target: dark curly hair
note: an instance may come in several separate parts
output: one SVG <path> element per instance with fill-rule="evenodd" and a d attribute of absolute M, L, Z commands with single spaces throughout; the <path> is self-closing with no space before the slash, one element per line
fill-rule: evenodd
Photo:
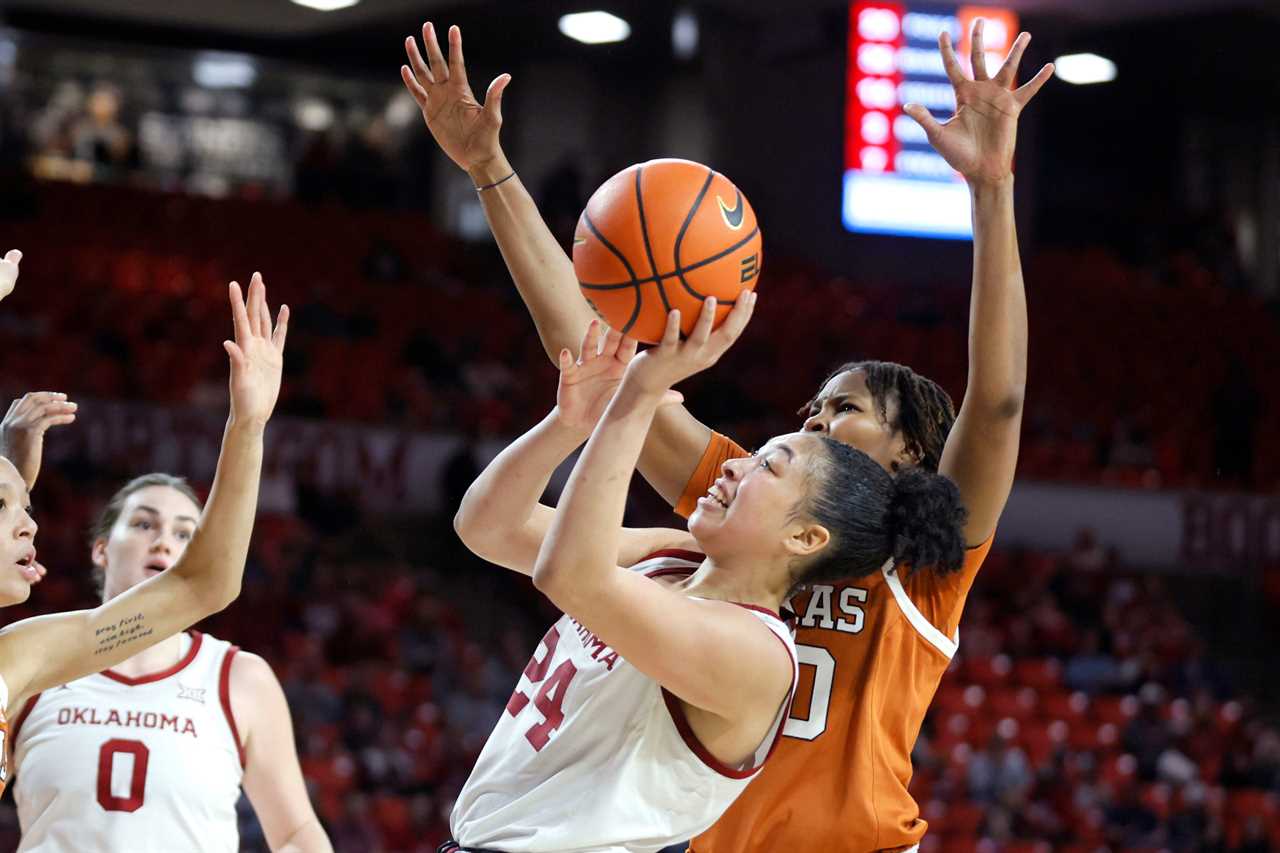
<path fill-rule="evenodd" d="M 851 371 L 862 371 L 880 417 L 896 433 L 902 433 L 908 451 L 917 461 L 918 466 L 932 472 L 937 472 L 944 445 L 955 420 L 954 405 L 949 395 L 936 383 L 918 374 L 907 366 L 892 362 L 866 360 L 843 364 L 827 376 L 819 386 L 819 392 L 830 380 L 843 373 Z M 892 398 L 898 403 L 896 418 L 890 422 L 887 405 Z M 818 398 L 817 394 L 797 412 L 802 416 L 807 416 L 812 405 Z"/>
<path fill-rule="evenodd" d="M 111 530 L 123 511 L 125 504 L 130 496 L 141 489 L 153 486 L 162 486 L 175 489 L 190 499 L 199 509 L 203 510 L 203 505 L 199 497 L 184 477 L 156 472 L 139 476 L 131 480 L 114 493 L 89 530 L 88 542 L 91 548 L 98 540 L 108 538 Z M 92 579 L 95 589 L 99 596 L 103 595 L 105 582 L 105 571 L 96 565 L 92 571 Z"/>
<path fill-rule="evenodd" d="M 965 551 L 963 528 L 967 515 L 956 484 L 948 478 L 913 466 L 893 476 L 862 451 L 824 435 L 820 437 L 825 452 L 812 472 L 815 480 L 803 513 L 828 529 L 832 537 L 826 548 L 802 565 L 795 579 L 795 586 L 863 576 L 880 569 L 891 556 L 900 570 L 908 574 L 923 568 L 943 575 L 961 568 Z"/>

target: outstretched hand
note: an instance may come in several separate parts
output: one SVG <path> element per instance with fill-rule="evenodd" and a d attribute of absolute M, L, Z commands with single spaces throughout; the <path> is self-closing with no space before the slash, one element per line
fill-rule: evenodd
<path fill-rule="evenodd" d="M 0 301 L 8 296 L 14 289 L 19 273 L 19 263 L 22 257 L 22 252 L 15 249 L 7 252 L 2 260 L 0 258 Z"/>
<path fill-rule="evenodd" d="M 235 341 L 224 341 L 224 347 L 230 358 L 231 420 L 263 427 L 271 415 L 277 400 L 281 383 L 284 349 L 288 326 L 289 310 L 286 305 L 281 305 L 274 329 L 266 299 L 265 286 L 260 273 L 254 273 L 246 301 L 237 282 L 230 282 L 229 291 L 235 337 Z"/>
<path fill-rule="evenodd" d="M 502 122 L 501 106 L 502 94 L 511 79 L 509 74 L 501 74 L 490 83 L 483 105 L 476 99 L 468 83 L 463 55 L 460 29 L 453 25 L 448 31 L 449 51 L 447 62 L 442 52 L 433 25 L 429 22 L 423 25 L 422 33 L 427 59 L 423 57 L 413 36 L 406 38 L 405 47 L 410 63 L 401 67 L 401 75 L 406 87 L 419 106 L 429 131 L 444 152 L 462 169 L 471 172 L 500 157 L 499 132 Z"/>
<path fill-rule="evenodd" d="M 697 322 L 686 340 L 680 341 L 681 318 L 679 308 L 669 312 L 667 325 L 660 343 L 638 355 L 631 363 L 627 372 L 627 380 L 645 392 L 655 394 L 665 392 L 679 382 L 714 365 L 745 330 L 754 310 L 758 295 L 753 291 L 743 291 L 721 325 L 713 329 L 717 303 L 714 297 L 705 299 Z M 667 398 L 664 402 L 681 402 L 679 394 Z"/>
<path fill-rule="evenodd" d="M 44 434 L 51 427 L 73 423 L 76 416 L 77 404 L 68 400 L 67 394 L 59 392 L 30 392 L 13 401 L 0 424 L 0 453 L 10 460 L 18 470 L 29 490 L 34 488 L 41 466 Z"/>
<path fill-rule="evenodd" d="M 971 37 L 972 80 L 965 76 L 953 48 L 949 32 L 945 30 L 939 35 L 939 48 L 946 73 L 954 88 L 957 105 L 956 113 L 945 122 L 938 122 L 923 105 L 909 103 L 903 109 L 924 128 L 931 144 L 950 166 L 963 175 L 970 183 L 1001 183 L 1011 175 L 1016 140 L 1017 120 L 1021 112 L 1054 72 L 1053 64 L 1046 64 L 1029 82 L 1014 90 L 1020 60 L 1031 38 L 1025 31 L 1018 36 L 1003 64 L 994 77 L 989 76 L 983 42 L 983 19 L 974 21 Z"/>
<path fill-rule="evenodd" d="M 563 426 L 588 432 L 594 428 L 623 379 L 628 366 L 637 353 L 637 342 L 611 328 L 606 329 L 600 320 L 592 320 L 584 335 L 579 358 L 575 361 L 569 349 L 562 349 L 559 358 L 560 377 L 557 393 L 557 419 Z"/>

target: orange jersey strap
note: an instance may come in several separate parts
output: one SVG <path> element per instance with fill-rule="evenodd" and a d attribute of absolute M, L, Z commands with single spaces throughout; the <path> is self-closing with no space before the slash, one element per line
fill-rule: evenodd
<path fill-rule="evenodd" d="M 686 519 L 691 515 L 696 507 L 696 501 L 705 494 L 717 478 L 723 464 L 730 459 L 747 457 L 750 453 L 724 435 L 713 432 L 703 455 L 688 482 L 680 499 L 675 508 L 675 512 Z"/>

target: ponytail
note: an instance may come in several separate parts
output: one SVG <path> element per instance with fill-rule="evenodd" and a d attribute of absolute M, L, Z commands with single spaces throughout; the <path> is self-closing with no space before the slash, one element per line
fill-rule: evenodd
<path fill-rule="evenodd" d="M 891 558 L 904 572 L 926 569 L 943 575 L 960 569 L 964 556 L 963 527 L 967 516 L 957 486 L 947 478 L 913 466 L 893 477 L 864 452 L 825 436 L 818 436 L 826 453 L 813 478 L 807 505 L 802 512 L 831 533 L 827 546 L 798 569 L 796 586 L 863 576 L 880 569 Z"/>

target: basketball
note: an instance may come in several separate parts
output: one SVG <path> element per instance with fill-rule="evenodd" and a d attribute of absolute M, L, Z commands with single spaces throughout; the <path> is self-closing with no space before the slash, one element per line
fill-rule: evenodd
<path fill-rule="evenodd" d="M 679 308 L 683 334 L 691 332 L 706 298 L 714 296 L 718 301 L 716 325 L 722 322 L 743 290 L 754 288 L 761 270 L 761 236 L 754 212 L 745 197 L 730 180 L 705 165 L 681 159 L 660 159 L 634 165 L 611 177 L 592 195 L 578 221 L 573 242 L 573 265 L 583 293 L 598 315 L 610 326 L 642 342 L 655 343 L 661 339 L 669 310 Z"/>

